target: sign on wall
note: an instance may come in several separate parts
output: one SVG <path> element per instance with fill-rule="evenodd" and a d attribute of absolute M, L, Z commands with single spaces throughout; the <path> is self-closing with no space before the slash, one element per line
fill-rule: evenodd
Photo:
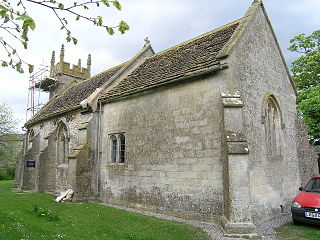
<path fill-rule="evenodd" d="M 27 161 L 27 167 L 35 167 L 35 161 Z"/>

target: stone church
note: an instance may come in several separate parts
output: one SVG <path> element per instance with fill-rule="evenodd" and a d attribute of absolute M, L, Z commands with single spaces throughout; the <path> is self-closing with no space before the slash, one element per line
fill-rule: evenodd
<path fill-rule="evenodd" d="M 18 187 L 43 192 L 59 192 L 70 188 L 75 191 L 74 199 L 81 201 L 96 200 L 107 203 L 161 212 L 210 221 L 219 221 L 227 236 L 256 236 L 256 224 L 270 219 L 287 211 L 298 187 L 309 177 L 317 172 L 316 158 L 308 149 L 306 133 L 297 117 L 295 102 L 297 93 L 266 12 L 261 0 L 255 0 L 246 13 L 244 17 L 159 53 L 155 53 L 148 39 L 141 51 L 130 60 L 94 76 L 90 76 L 91 58 L 89 54 L 86 69 L 80 63 L 72 66 L 64 60 L 64 48 L 61 49 L 59 60 L 56 64 L 54 52 L 51 61 L 50 76 L 39 83 L 37 87 L 50 93 L 50 99 L 37 114 L 24 124 L 27 129 L 22 157 L 17 164 L 16 181 Z"/>

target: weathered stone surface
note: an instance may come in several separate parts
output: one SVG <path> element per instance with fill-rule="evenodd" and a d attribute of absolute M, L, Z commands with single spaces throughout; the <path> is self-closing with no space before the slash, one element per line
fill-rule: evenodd
<path fill-rule="evenodd" d="M 35 134 L 31 142 L 26 140 L 17 177 L 20 187 L 45 192 L 54 192 L 70 188 L 75 190 L 75 199 L 82 200 L 93 199 L 133 207 L 173 213 L 182 216 L 210 219 L 220 215 L 226 235 L 256 238 L 255 224 L 261 221 L 268 220 L 289 209 L 290 202 L 297 191 L 297 187 L 314 173 L 316 168 L 314 156 L 307 143 L 303 126 L 296 120 L 295 91 L 261 1 L 256 0 L 244 18 L 163 52 L 155 55 L 138 54 L 139 62 L 131 59 L 129 70 L 122 64 L 95 76 L 63 91 L 31 120 L 27 124 L 29 135 L 32 130 Z M 84 103 L 81 110 L 79 103 L 94 92 L 103 94 L 94 97 L 100 100 L 92 110 Z M 113 83 L 110 88 L 95 91 L 111 79 Z M 26 160 L 35 160 L 36 168 L 26 168 Z"/>
<path fill-rule="evenodd" d="M 287 72 L 286 67 L 273 34 L 274 34 L 265 15 L 264 9 L 259 8 L 252 16 L 252 21 L 249 22 L 238 44 L 233 50 L 233 52 L 227 59 L 229 67 L 228 71 L 224 71 L 226 79 L 225 86 L 229 92 L 233 92 L 238 91 L 244 103 L 242 110 L 242 121 L 246 138 L 250 151 L 248 155 L 249 160 L 250 188 L 250 195 L 247 200 L 253 207 L 252 212 L 254 221 L 262 221 L 281 213 L 279 205 L 288 204 L 297 191 L 297 187 L 300 185 L 299 162 L 297 150 L 296 132 L 295 121 L 296 117 L 295 102 L 295 91 Z M 268 157 L 266 153 L 265 124 L 261 120 L 264 98 L 272 93 L 278 102 L 282 116 L 282 120 L 286 127 L 281 129 L 281 156 Z"/>
<path fill-rule="evenodd" d="M 164 88 L 160 91 L 108 104 L 103 109 L 102 127 L 103 131 L 101 140 L 103 152 L 101 158 L 102 162 L 101 169 L 104 180 L 104 189 L 109 189 L 109 196 L 113 196 L 107 201 L 123 201 L 127 204 L 138 204 L 150 207 L 151 206 L 180 211 L 196 212 L 201 210 L 201 214 L 216 214 L 222 211 L 222 169 L 220 165 L 220 147 L 221 131 L 207 131 L 203 129 L 219 129 L 221 124 L 220 115 L 209 110 L 213 107 L 219 109 L 218 102 L 213 101 L 219 94 L 216 87 L 217 78 L 207 78 L 209 79 L 168 88 Z M 125 131 L 126 139 L 126 161 L 125 165 L 110 164 L 109 152 L 110 134 Z M 205 91 L 210 86 L 211 91 Z"/>
<path fill-rule="evenodd" d="M 243 103 L 240 97 L 236 96 L 231 96 L 233 95 L 229 96 L 227 94 L 227 96 L 222 94 L 222 100 L 224 107 L 242 107 L 243 105 Z"/>
<path fill-rule="evenodd" d="M 226 136 L 227 143 L 228 142 L 245 142 L 246 140 L 246 139 L 245 135 L 241 132 L 235 132 L 226 130 L 225 132 Z"/>
<path fill-rule="evenodd" d="M 231 154 L 248 154 L 249 152 L 249 150 L 247 142 L 229 142 L 228 145 L 228 153 Z"/>

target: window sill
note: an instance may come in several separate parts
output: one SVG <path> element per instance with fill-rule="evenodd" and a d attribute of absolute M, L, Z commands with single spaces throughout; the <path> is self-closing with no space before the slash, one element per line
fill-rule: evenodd
<path fill-rule="evenodd" d="M 116 162 L 114 163 L 107 163 L 106 167 L 107 165 L 107 167 L 112 166 L 125 166 L 125 163 L 120 163 Z"/>
<path fill-rule="evenodd" d="M 282 160 L 282 155 L 277 155 L 273 156 L 267 156 L 267 159 L 270 160 Z"/>

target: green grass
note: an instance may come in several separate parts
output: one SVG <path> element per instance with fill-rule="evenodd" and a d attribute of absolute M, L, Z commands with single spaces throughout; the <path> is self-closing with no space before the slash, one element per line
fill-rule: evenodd
<path fill-rule="evenodd" d="M 0 181 L 0 233 L 1 239 L 12 240 L 38 240 L 42 239 L 49 240 L 59 239 L 76 240 L 154 240 L 200 240 L 209 239 L 205 233 L 199 229 L 172 221 L 158 219 L 107 207 L 93 203 L 57 203 L 53 201 L 53 196 L 48 194 L 18 192 L 12 191 L 13 181 Z M 52 219 L 48 216 L 51 214 L 58 217 Z"/>
<path fill-rule="evenodd" d="M 316 226 L 300 225 L 297 226 L 292 223 L 291 223 L 284 225 L 277 229 L 276 228 L 277 234 L 277 240 L 319 240 L 320 238 L 320 228 Z"/>

